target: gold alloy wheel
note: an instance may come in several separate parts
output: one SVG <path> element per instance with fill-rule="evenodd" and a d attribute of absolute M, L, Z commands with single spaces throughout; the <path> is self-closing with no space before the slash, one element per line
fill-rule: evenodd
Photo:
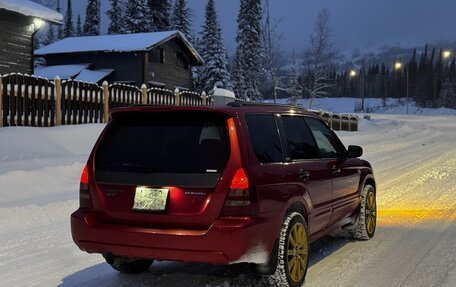
<path fill-rule="evenodd" d="M 287 254 L 287 263 L 288 271 L 292 280 L 297 283 L 301 282 L 306 273 L 308 256 L 308 245 L 307 232 L 305 228 L 302 223 L 298 222 L 293 226 L 288 239 Z"/>
<path fill-rule="evenodd" d="M 367 232 L 370 236 L 374 233 L 376 225 L 376 201 L 374 192 L 369 192 L 366 202 L 366 207 L 365 211 L 366 213 L 366 226 Z"/>

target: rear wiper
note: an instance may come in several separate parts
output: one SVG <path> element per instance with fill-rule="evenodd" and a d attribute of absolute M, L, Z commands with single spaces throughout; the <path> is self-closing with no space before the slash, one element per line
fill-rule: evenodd
<path fill-rule="evenodd" d="M 134 163 L 122 163 L 118 164 L 112 164 L 108 165 L 108 167 L 119 168 L 132 169 L 142 171 L 150 172 L 154 172 L 155 171 L 155 167 L 151 165 L 138 164 Z"/>

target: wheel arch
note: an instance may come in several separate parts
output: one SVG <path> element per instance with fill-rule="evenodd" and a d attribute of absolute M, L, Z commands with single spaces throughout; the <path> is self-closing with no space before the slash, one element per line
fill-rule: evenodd
<path fill-rule="evenodd" d="M 308 212 L 306 206 L 302 203 L 297 201 L 292 203 L 291 203 L 286 210 L 286 211 L 283 216 L 283 220 L 285 220 L 288 215 L 294 212 L 300 213 L 304 218 L 307 225 L 309 224 Z"/>
<path fill-rule="evenodd" d="M 368 176 L 370 177 L 366 177 L 365 181 L 364 179 L 364 183 L 362 187 L 363 188 L 365 187 L 363 186 L 369 185 L 373 186 L 374 190 L 378 190 L 376 188 L 376 183 L 374 179 L 375 178 Z"/>

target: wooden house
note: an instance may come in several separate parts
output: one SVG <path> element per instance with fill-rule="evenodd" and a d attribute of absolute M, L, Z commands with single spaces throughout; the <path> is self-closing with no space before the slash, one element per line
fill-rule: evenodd
<path fill-rule="evenodd" d="M 63 16 L 59 13 L 34 2 L 27 0 L 0 0 L 0 74 L 15 73 L 33 74 L 33 36 L 45 22 L 60 24 Z"/>
<path fill-rule="evenodd" d="M 70 78 L 83 81 L 98 83 L 106 80 L 110 83 L 125 83 L 139 86 L 144 83 L 149 86 L 153 86 L 172 89 L 176 87 L 183 89 L 190 89 L 192 82 L 192 66 L 203 64 L 203 60 L 189 41 L 178 31 L 167 31 L 163 32 L 77 37 L 67 38 L 42 48 L 35 51 L 35 55 L 45 58 L 46 66 L 36 71 L 36 75 L 51 78 L 58 76 L 63 79 Z"/>

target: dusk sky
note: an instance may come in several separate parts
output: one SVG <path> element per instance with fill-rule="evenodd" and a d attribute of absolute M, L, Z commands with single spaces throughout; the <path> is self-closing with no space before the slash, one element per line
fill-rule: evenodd
<path fill-rule="evenodd" d="M 334 32 L 334 40 L 338 48 L 344 52 L 350 52 L 357 48 L 362 51 L 377 48 L 384 45 L 391 45 L 400 44 L 404 46 L 421 44 L 443 40 L 456 40 L 456 0 L 440 0 L 436 1 L 422 0 L 271 0 L 273 18 L 277 19 L 284 18 L 280 27 L 284 37 L 284 48 L 289 51 L 294 48 L 298 52 L 302 51 L 307 43 L 316 17 L 319 11 L 324 8 L 329 8 L 332 16 L 332 25 Z M 219 17 L 223 30 L 226 46 L 230 54 L 234 53 L 237 24 L 236 20 L 239 7 L 239 0 L 217 0 L 216 3 Z M 205 0 L 187 0 L 194 13 L 194 28 L 198 32 L 204 19 Z M 74 13 L 84 15 L 86 0 L 77 0 L 72 2 L 75 8 Z M 102 0 L 102 14 L 108 7 L 108 0 Z M 107 17 L 103 15 L 103 26 L 105 32 L 107 25 Z"/>

